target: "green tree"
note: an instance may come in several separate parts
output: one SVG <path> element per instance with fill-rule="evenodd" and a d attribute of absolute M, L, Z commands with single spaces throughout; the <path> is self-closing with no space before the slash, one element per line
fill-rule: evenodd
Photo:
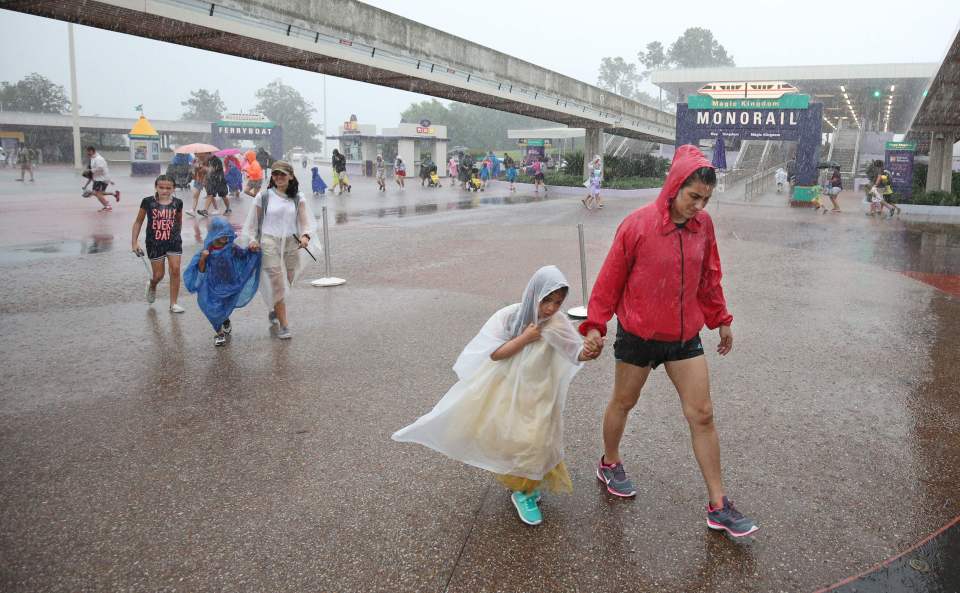
<path fill-rule="evenodd" d="M 652 71 L 667 68 L 669 64 L 667 56 L 662 43 L 658 41 L 654 41 L 647 44 L 646 51 L 642 51 L 638 52 L 638 61 L 646 68 L 641 74 L 641 78 L 645 79 L 649 77 Z"/>
<path fill-rule="evenodd" d="M 694 68 L 728 66 L 733 67 L 735 63 L 732 56 L 728 55 L 727 51 L 714 37 L 709 29 L 698 27 L 691 27 L 686 30 L 669 48 L 666 54 L 669 64 L 676 68 Z"/>
<path fill-rule="evenodd" d="M 187 120 L 208 121 L 213 122 L 221 119 L 227 108 L 220 95 L 218 90 L 211 92 L 205 89 L 199 89 L 190 91 L 190 96 L 185 100 L 180 103 L 185 109 L 180 119 Z"/>
<path fill-rule="evenodd" d="M 58 85 L 38 73 L 34 72 L 14 84 L 5 81 L 0 84 L 0 101 L 4 110 L 49 113 L 63 113 L 69 110 L 70 102 L 62 85 Z"/>
<path fill-rule="evenodd" d="M 625 97 L 632 98 L 638 90 L 637 86 L 641 81 L 636 64 L 626 62 L 623 58 L 618 56 L 614 58 L 606 57 L 602 58 L 598 79 L 598 85 L 602 88 Z"/>
<path fill-rule="evenodd" d="M 283 84 L 281 79 L 277 79 L 255 93 L 258 100 L 257 110 L 271 120 L 281 125 L 283 129 L 285 142 L 290 146 L 300 146 L 309 151 L 320 150 L 321 144 L 317 137 L 321 130 L 312 120 L 312 114 L 316 112 L 315 107 L 309 102 L 293 87 Z"/>

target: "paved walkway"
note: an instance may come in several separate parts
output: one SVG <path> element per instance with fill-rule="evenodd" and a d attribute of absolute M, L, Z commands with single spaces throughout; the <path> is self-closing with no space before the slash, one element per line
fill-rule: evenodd
<path fill-rule="evenodd" d="M 165 309 L 166 284 L 151 308 L 143 302 L 144 269 L 128 250 L 130 223 L 149 182 L 118 178 L 123 198 L 113 214 L 98 214 L 69 172 L 41 169 L 36 185 L 20 184 L 0 175 L 0 332 L 4 337 L 0 424 L 0 591 L 445 591 L 471 593 L 483 591 L 812 591 L 839 581 L 907 548 L 960 514 L 960 409 L 959 400 L 960 299 L 923 278 L 960 276 L 960 233 L 954 228 L 872 219 L 854 211 L 838 215 L 724 202 L 709 206 L 715 218 L 736 339 L 735 352 L 723 359 L 708 353 L 727 487 L 733 499 L 762 525 L 756 540 L 735 543 L 704 528 L 704 491 L 675 394 L 662 371 L 654 373 L 629 424 L 622 449 L 640 492 L 636 500 L 612 500 L 594 479 L 603 407 L 612 389 L 612 352 L 585 367 L 571 386 L 565 418 L 566 454 L 575 493 L 544 499 L 545 524 L 535 529 L 520 524 L 505 492 L 486 474 L 416 446 L 393 443 L 388 435 L 430 408 L 455 379 L 450 365 L 492 311 L 517 299 L 533 269 L 554 262 L 580 286 L 576 223 L 586 225 L 588 275 L 594 278 L 619 221 L 648 198 L 611 199 L 603 211 L 585 212 L 576 197 L 509 196 L 499 188 L 478 195 L 447 188 L 378 195 L 360 181 L 350 197 L 317 200 L 330 205 L 334 271 L 349 283 L 333 290 L 298 286 L 290 302 L 293 340 L 281 343 L 268 334 L 265 307 L 258 299 L 236 315 L 230 346 L 214 350 L 211 330 L 189 295 L 181 299 L 187 314 L 173 317 Z M 207 224 L 202 220 L 184 228 L 187 255 Z M 716 332 L 703 332 L 706 351 L 714 352 Z"/>

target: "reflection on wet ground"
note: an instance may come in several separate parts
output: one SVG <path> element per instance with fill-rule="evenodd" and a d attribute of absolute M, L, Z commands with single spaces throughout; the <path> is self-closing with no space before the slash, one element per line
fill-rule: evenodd
<path fill-rule="evenodd" d="M 841 582 L 836 586 L 816 593 L 954 593 L 960 590 L 960 572 L 956 568 L 960 554 L 960 517 L 957 517 L 952 523 L 901 555 L 883 562 L 866 574 Z"/>
<path fill-rule="evenodd" d="M 0 264 L 16 264 L 56 257 L 84 255 L 92 255 L 111 251 L 114 247 L 114 235 L 92 235 L 82 240 L 45 241 L 37 243 L 0 248 Z"/>
<path fill-rule="evenodd" d="M 540 202 L 562 197 L 558 195 L 554 196 L 545 193 L 541 195 L 514 194 L 503 196 L 492 195 L 486 196 L 475 195 L 471 197 L 450 201 L 436 201 L 420 202 L 410 205 L 403 204 L 372 208 L 353 210 L 337 205 L 334 210 L 334 221 L 338 226 L 365 219 L 416 216 L 426 215 L 459 210 L 470 210 L 485 206 L 496 206 L 526 204 Z M 321 204 L 315 213 L 319 215 L 319 209 L 325 204 Z"/>

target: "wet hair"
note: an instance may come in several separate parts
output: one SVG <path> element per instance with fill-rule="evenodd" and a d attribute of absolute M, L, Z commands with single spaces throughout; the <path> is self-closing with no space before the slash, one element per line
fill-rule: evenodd
<path fill-rule="evenodd" d="M 299 192 L 299 184 L 297 178 L 292 176 L 288 176 L 289 180 L 287 188 L 285 193 L 287 197 L 292 198 L 296 198 Z M 271 174 L 270 180 L 268 184 L 268 189 L 276 188 L 276 184 Z"/>
<path fill-rule="evenodd" d="M 549 298 L 555 294 L 559 293 L 564 301 L 567 296 L 569 291 L 569 287 L 564 286 L 557 289 L 553 291 L 546 296 L 544 298 L 542 302 Z"/>
<path fill-rule="evenodd" d="M 96 152 L 96 147 L 93 145 L 88 145 L 86 148 L 87 151 L 92 151 Z"/>
<path fill-rule="evenodd" d="M 682 184 L 680 190 L 691 185 L 695 182 L 700 182 L 709 186 L 715 186 L 717 182 L 716 170 L 712 167 L 700 167 L 691 173 Z"/>
<path fill-rule="evenodd" d="M 176 183 L 174 177 L 170 175 L 164 174 L 160 174 L 155 180 L 154 184 L 156 188 L 160 182 L 169 182 L 176 187 Z"/>

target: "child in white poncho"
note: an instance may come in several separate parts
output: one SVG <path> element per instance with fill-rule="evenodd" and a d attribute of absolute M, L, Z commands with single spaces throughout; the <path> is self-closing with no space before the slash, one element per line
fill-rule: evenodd
<path fill-rule="evenodd" d="M 562 414 L 569 384 L 584 362 L 596 358 L 600 352 L 600 345 L 593 342 L 585 343 L 567 318 L 559 310 L 568 291 L 567 281 L 556 266 L 547 266 L 538 270 L 528 283 L 522 301 L 497 311 L 461 353 L 453 368 L 460 379 L 429 413 L 392 435 L 394 440 L 419 443 L 457 460 L 496 473 L 498 481 L 513 491 L 511 498 L 522 521 L 533 526 L 543 521 L 539 508 L 540 488 L 563 492 L 572 492 L 572 483 L 563 461 Z"/>

